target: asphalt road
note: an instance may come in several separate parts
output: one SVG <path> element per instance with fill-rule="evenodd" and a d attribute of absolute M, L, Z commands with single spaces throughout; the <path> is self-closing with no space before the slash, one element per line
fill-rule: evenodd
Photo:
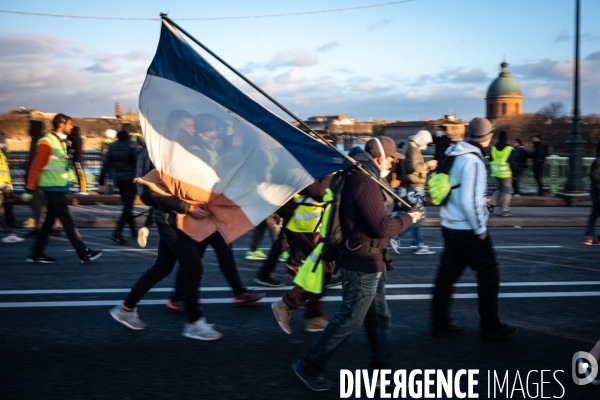
<path fill-rule="evenodd" d="M 304 332 L 302 310 L 293 315 L 291 336 L 282 332 L 273 318 L 269 303 L 280 299 L 285 290 L 271 288 L 263 302 L 244 308 L 232 306 L 232 294 L 220 272 L 212 250 L 205 255 L 201 295 L 207 318 L 225 337 L 217 342 L 194 341 L 180 336 L 186 317 L 166 313 L 164 303 L 174 282 L 171 275 L 148 294 L 139 308 L 140 316 L 149 326 L 145 331 L 131 331 L 114 321 L 108 314 L 110 306 L 121 302 L 134 281 L 153 263 L 159 235 L 153 228 L 147 251 L 134 245 L 118 246 L 108 239 L 109 229 L 81 229 L 82 235 L 89 247 L 106 249 L 102 258 L 91 264 L 81 265 L 65 237 L 52 238 L 46 253 L 60 261 L 53 265 L 25 264 L 32 240 L 19 244 L 0 244 L 0 399 L 284 399 L 339 398 L 339 391 L 317 396 L 306 390 L 294 376 L 289 365 L 310 346 L 317 334 Z M 600 399 L 600 386 L 576 386 L 571 379 L 571 358 L 576 351 L 589 351 L 600 335 L 597 313 L 600 296 L 600 248 L 582 246 L 582 228 L 499 228 L 491 230 L 500 266 L 501 281 L 500 318 L 520 329 L 511 341 L 488 342 L 479 338 L 475 280 L 474 272 L 467 269 L 461 279 L 452 308 L 455 323 L 466 329 L 465 335 L 457 338 L 432 338 L 428 337 L 430 296 L 442 245 L 439 228 L 425 229 L 425 240 L 439 253 L 429 256 L 414 256 L 407 247 L 394 257 L 394 270 L 388 274 L 388 298 L 393 316 L 394 360 L 396 369 L 453 369 L 479 369 L 477 392 L 480 398 L 488 398 L 488 371 L 503 377 L 508 372 L 509 387 L 519 389 L 517 371 L 532 398 L 541 381 L 540 373 L 532 373 L 527 383 L 526 376 L 530 370 L 551 370 L 545 375 L 544 396 L 572 399 Z M 360 329 L 341 348 L 329 364 L 329 377 L 338 381 L 340 369 L 357 370 L 368 366 L 369 350 L 364 332 Z M 249 241 L 248 235 L 233 243 L 242 280 L 250 286 L 261 262 L 242 259 Z M 339 307 L 340 289 L 331 289 L 324 301 L 327 315 L 332 317 Z M 277 277 L 292 284 L 281 262 Z M 526 393 L 516 390 L 511 398 L 529 398 Z M 508 398 L 506 389 L 495 398 Z M 266 235 L 262 246 L 268 247 Z"/>

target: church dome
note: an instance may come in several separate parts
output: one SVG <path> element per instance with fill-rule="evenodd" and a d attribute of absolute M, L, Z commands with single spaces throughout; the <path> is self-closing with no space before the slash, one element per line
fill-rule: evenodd
<path fill-rule="evenodd" d="M 508 71 L 508 63 L 504 62 L 501 65 L 502 69 L 501 74 L 500 72 L 499 77 L 494 80 L 489 87 L 487 93 L 487 97 L 494 96 L 522 96 L 522 93 L 520 87 L 517 82 L 513 79 Z"/>

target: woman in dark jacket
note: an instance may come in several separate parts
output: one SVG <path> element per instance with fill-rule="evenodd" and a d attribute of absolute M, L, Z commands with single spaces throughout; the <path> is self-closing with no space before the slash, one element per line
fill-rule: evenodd
<path fill-rule="evenodd" d="M 590 174 L 589 174 L 591 182 L 590 193 L 592 204 L 592 208 L 589 216 L 586 234 L 586 238 L 583 243 L 586 245 L 600 245 L 600 241 L 598 237 L 595 236 L 595 225 L 596 221 L 600 215 L 600 141 L 598 141 L 596 151 L 596 157 L 591 166 Z"/>
<path fill-rule="evenodd" d="M 100 178 L 100 182 L 103 182 L 110 169 L 114 168 L 119 191 L 123 204 L 123 210 L 115 231 L 111 239 L 121 244 L 126 244 L 128 241 L 123 237 L 122 232 L 126 222 L 128 223 L 132 233 L 132 237 L 137 237 L 137 233 L 132 215 L 133 205 L 134 199 L 137 191 L 136 186 L 133 180 L 136 176 L 137 154 L 136 144 L 131 141 L 127 132 L 122 131 L 117 133 L 117 141 L 111 144 L 104 160 Z M 103 191 L 104 187 L 100 185 L 99 190 Z"/>
<path fill-rule="evenodd" d="M 76 173 L 80 189 L 78 194 L 87 194 L 86 187 L 86 183 L 85 174 L 82 167 L 83 158 L 82 149 L 82 145 L 81 132 L 80 127 L 74 126 L 70 134 L 67 138 L 70 143 L 68 150 L 71 155 L 71 160 Z"/>

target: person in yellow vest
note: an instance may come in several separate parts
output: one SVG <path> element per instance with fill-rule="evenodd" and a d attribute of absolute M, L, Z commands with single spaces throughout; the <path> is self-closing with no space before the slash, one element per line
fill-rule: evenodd
<path fill-rule="evenodd" d="M 117 131 L 113 129 L 106 129 L 104 133 L 105 138 L 101 142 L 101 146 L 100 150 L 101 150 L 102 157 L 103 159 L 108 150 L 108 146 L 115 141 L 116 135 L 117 135 Z"/>
<path fill-rule="evenodd" d="M 491 147 L 490 154 L 490 164 L 491 176 L 497 178 L 498 187 L 492 196 L 488 204 L 491 209 L 502 203 L 502 217 L 510 217 L 511 215 L 509 211 L 510 203 L 513 190 L 512 183 L 513 183 L 511 165 L 514 148 L 508 144 L 507 132 L 501 131 L 499 135 L 499 141 L 495 146 Z"/>
<path fill-rule="evenodd" d="M 8 162 L 4 152 L 5 148 L 5 134 L 0 130 L 0 227 L 3 231 L 5 235 L 0 241 L 3 243 L 16 243 L 24 241 L 24 239 L 16 235 L 14 230 L 15 220 L 13 209 L 13 189 Z"/>
<path fill-rule="evenodd" d="M 59 219 L 70 242 L 76 251 L 82 263 L 95 260 L 101 256 L 102 252 L 89 249 L 82 240 L 75 225 L 73 217 L 69 209 L 66 195 L 69 189 L 69 177 L 68 154 L 66 148 L 66 138 L 73 128 L 71 118 L 59 112 L 52 121 L 54 130 L 42 136 L 38 141 L 34 159 L 31 163 L 25 188 L 25 192 L 22 196 L 23 201 L 29 202 L 33 197 L 33 191 L 38 187 L 43 191 L 47 201 L 47 213 L 43 224 L 37 237 L 30 256 L 25 261 L 35 263 L 54 263 L 57 261 L 43 253 L 52 227 L 56 219 Z"/>
<path fill-rule="evenodd" d="M 327 175 L 310 185 L 293 198 L 297 204 L 293 215 L 285 227 L 286 236 L 290 246 L 290 254 L 296 256 L 289 258 L 285 265 L 291 270 L 293 274 L 297 273 L 303 261 L 296 258 L 300 251 L 306 258 L 317 245 L 320 237 L 320 229 L 325 205 L 323 198 L 326 194 L 333 175 Z M 327 325 L 328 321 L 324 314 L 320 299 L 324 293 L 316 294 L 306 291 L 299 286 L 295 286 L 292 290 L 284 294 L 281 300 L 272 304 L 273 313 L 279 325 L 285 333 L 291 334 L 290 319 L 295 310 L 306 302 L 305 315 L 306 324 L 304 329 L 309 332 L 321 332 Z M 328 263 L 326 267 L 326 276 L 324 280 L 328 283 L 333 272 L 333 265 Z"/>

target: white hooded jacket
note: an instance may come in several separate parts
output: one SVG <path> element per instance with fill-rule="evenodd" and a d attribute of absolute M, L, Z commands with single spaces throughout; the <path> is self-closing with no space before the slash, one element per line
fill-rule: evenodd
<path fill-rule="evenodd" d="M 477 147 L 465 142 L 459 142 L 447 149 L 446 156 L 457 156 L 450 171 L 450 184 L 454 186 L 460 183 L 460 187 L 453 189 L 447 203 L 441 209 L 442 226 L 450 229 L 463 230 L 473 230 L 476 236 L 487 231 L 486 225 L 489 214 L 486 205 L 487 183 L 487 173 L 481 151 Z"/>

